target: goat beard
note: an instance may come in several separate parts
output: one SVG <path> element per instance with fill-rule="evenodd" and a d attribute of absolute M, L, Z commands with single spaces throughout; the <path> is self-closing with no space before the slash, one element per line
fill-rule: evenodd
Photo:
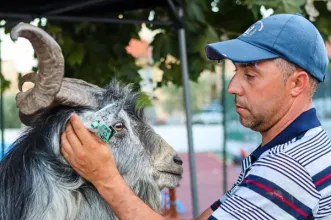
<path fill-rule="evenodd" d="M 129 185 L 129 186 L 141 200 L 143 200 L 150 208 L 159 213 L 161 212 L 161 193 L 155 181 L 149 180 L 137 180 L 139 181 L 135 181 L 135 183 L 131 185 L 128 183 L 131 181 L 126 181 Z M 125 176 L 124 179 L 126 179 Z"/>

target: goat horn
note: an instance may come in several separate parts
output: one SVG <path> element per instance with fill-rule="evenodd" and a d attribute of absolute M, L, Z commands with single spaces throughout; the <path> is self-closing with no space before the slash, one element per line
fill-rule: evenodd
<path fill-rule="evenodd" d="M 28 73 L 22 76 L 19 81 L 18 83 L 18 87 L 20 91 L 23 91 L 23 87 L 22 89 L 24 83 L 26 82 L 30 82 L 35 83 L 37 79 L 37 77 L 35 76 L 37 76 L 35 72 L 30 72 L 32 73 Z"/>
<path fill-rule="evenodd" d="M 92 107 L 96 107 L 98 105 L 97 101 L 97 97 L 103 93 L 106 90 L 95 85 L 91 84 L 79 79 L 69 78 L 64 78 L 62 84 L 60 91 L 58 93 L 55 98 L 55 102 L 63 105 L 75 107 L 76 106 Z"/>
<path fill-rule="evenodd" d="M 95 107 L 98 105 L 97 101 L 98 101 L 97 97 L 102 95 L 102 93 L 106 90 L 95 85 L 91 84 L 79 79 L 69 78 L 63 78 L 63 79 L 60 91 L 57 93 L 53 102 L 48 108 L 51 108 L 57 105 L 62 105 L 74 107 L 80 106 L 87 107 Z M 20 111 L 19 113 L 19 117 L 22 123 L 26 125 L 26 126 L 30 126 L 37 118 L 40 111 L 36 112 L 35 114 L 29 115 L 25 114 Z M 23 81 L 23 76 L 22 79 Z"/>
<path fill-rule="evenodd" d="M 19 36 L 25 38 L 30 41 L 38 57 L 38 74 L 32 75 L 30 74 L 23 79 L 33 79 L 35 86 L 31 89 L 25 92 L 19 92 L 16 97 L 17 106 L 24 115 L 31 115 L 43 108 L 50 106 L 54 100 L 55 96 L 60 90 L 62 80 L 64 76 L 64 60 L 61 49 L 55 40 L 43 30 L 39 28 L 29 24 L 21 22 L 13 28 L 10 34 L 12 40 L 17 40 Z"/>
<path fill-rule="evenodd" d="M 64 78 L 64 58 L 60 47 L 52 37 L 42 29 L 26 23 L 20 23 L 12 29 L 10 35 L 12 40 L 16 40 L 20 37 L 24 37 L 30 41 L 38 57 L 38 73 L 29 73 L 23 76 L 22 77 L 19 82 L 19 92 L 16 97 L 16 102 L 19 109 L 19 116 L 21 121 L 26 125 L 31 125 L 36 119 L 41 111 L 48 108 L 51 108 L 57 105 L 64 105 L 73 107 L 77 106 L 88 107 L 97 107 L 98 96 L 102 94 L 104 90 L 96 85 L 90 84 L 82 80 L 70 78 Z M 28 81 L 32 82 L 36 85 L 31 89 L 25 92 L 22 91 L 23 84 Z"/>

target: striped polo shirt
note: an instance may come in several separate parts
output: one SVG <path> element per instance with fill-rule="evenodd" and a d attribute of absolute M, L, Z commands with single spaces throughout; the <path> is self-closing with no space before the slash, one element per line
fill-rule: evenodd
<path fill-rule="evenodd" d="M 213 212 L 209 219 L 212 220 L 218 219 L 223 220 L 240 219 L 244 220 L 257 219 L 265 220 L 270 219 L 331 219 L 331 147 L 330 140 L 316 116 L 316 110 L 313 108 L 303 113 L 284 130 L 271 141 L 262 147 L 260 146 L 245 159 L 242 163 L 242 170 L 237 182 L 233 186 L 224 196 L 211 205 Z"/>

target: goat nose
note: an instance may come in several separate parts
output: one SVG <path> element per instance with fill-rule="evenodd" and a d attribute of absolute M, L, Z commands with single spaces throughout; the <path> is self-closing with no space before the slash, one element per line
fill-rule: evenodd
<path fill-rule="evenodd" d="M 175 156 L 174 156 L 173 160 L 176 164 L 181 165 L 183 164 L 183 162 L 181 158 L 177 155 Z"/>

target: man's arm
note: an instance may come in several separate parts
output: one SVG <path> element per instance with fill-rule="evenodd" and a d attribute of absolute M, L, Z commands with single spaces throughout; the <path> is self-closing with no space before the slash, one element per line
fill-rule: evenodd
<path fill-rule="evenodd" d="M 104 185 L 96 185 L 98 191 L 101 195 L 115 212 L 119 219 L 142 219 L 165 220 L 165 218 L 155 212 L 134 194 L 124 181 L 119 175 L 118 177 L 114 178 L 112 182 L 103 186 Z M 208 208 L 197 218 L 193 220 L 206 220 L 210 217 L 213 212 L 212 208 Z"/>
<path fill-rule="evenodd" d="M 105 200 L 109 205 L 118 217 L 120 219 L 147 219 L 164 220 L 165 218 L 155 212 L 136 195 L 128 186 L 121 176 L 118 175 L 111 180 L 113 181 L 107 182 L 101 182 L 95 185 L 97 189 L 100 194 Z"/>
<path fill-rule="evenodd" d="M 108 184 L 102 185 L 97 185 L 96 187 L 101 196 L 105 199 L 110 206 L 115 212 L 119 219 L 143 219 L 164 220 L 165 218 L 155 212 L 134 194 L 124 181 L 122 177 L 119 176 L 115 178 L 114 177 L 113 181 Z M 197 218 L 193 220 L 206 220 L 210 217 L 213 212 L 212 208 L 208 208 Z"/>
<path fill-rule="evenodd" d="M 211 208 L 209 208 L 205 210 L 198 218 L 194 219 L 195 220 L 206 220 L 212 215 L 213 211 Z"/>
<path fill-rule="evenodd" d="M 134 194 L 124 181 L 119 175 L 118 178 L 114 178 L 112 183 L 102 186 L 98 185 L 97 188 L 102 197 L 106 199 L 107 202 L 110 206 L 115 212 L 119 219 L 142 219 L 165 220 L 165 218 L 155 212 Z M 209 218 L 213 211 L 211 208 L 206 209 L 199 217 L 193 220 L 206 220 Z"/>
<path fill-rule="evenodd" d="M 132 191 L 127 185 L 124 181 L 122 177 L 118 176 L 112 180 L 109 184 L 101 185 L 97 185 L 96 187 L 101 195 L 115 212 L 119 219 L 140 219 L 144 220 L 146 219 L 161 220 L 165 220 L 165 218 L 155 212 L 148 206 L 139 198 Z M 206 220 L 210 217 L 213 212 L 212 208 L 208 208 L 197 218 L 193 220 Z"/>

